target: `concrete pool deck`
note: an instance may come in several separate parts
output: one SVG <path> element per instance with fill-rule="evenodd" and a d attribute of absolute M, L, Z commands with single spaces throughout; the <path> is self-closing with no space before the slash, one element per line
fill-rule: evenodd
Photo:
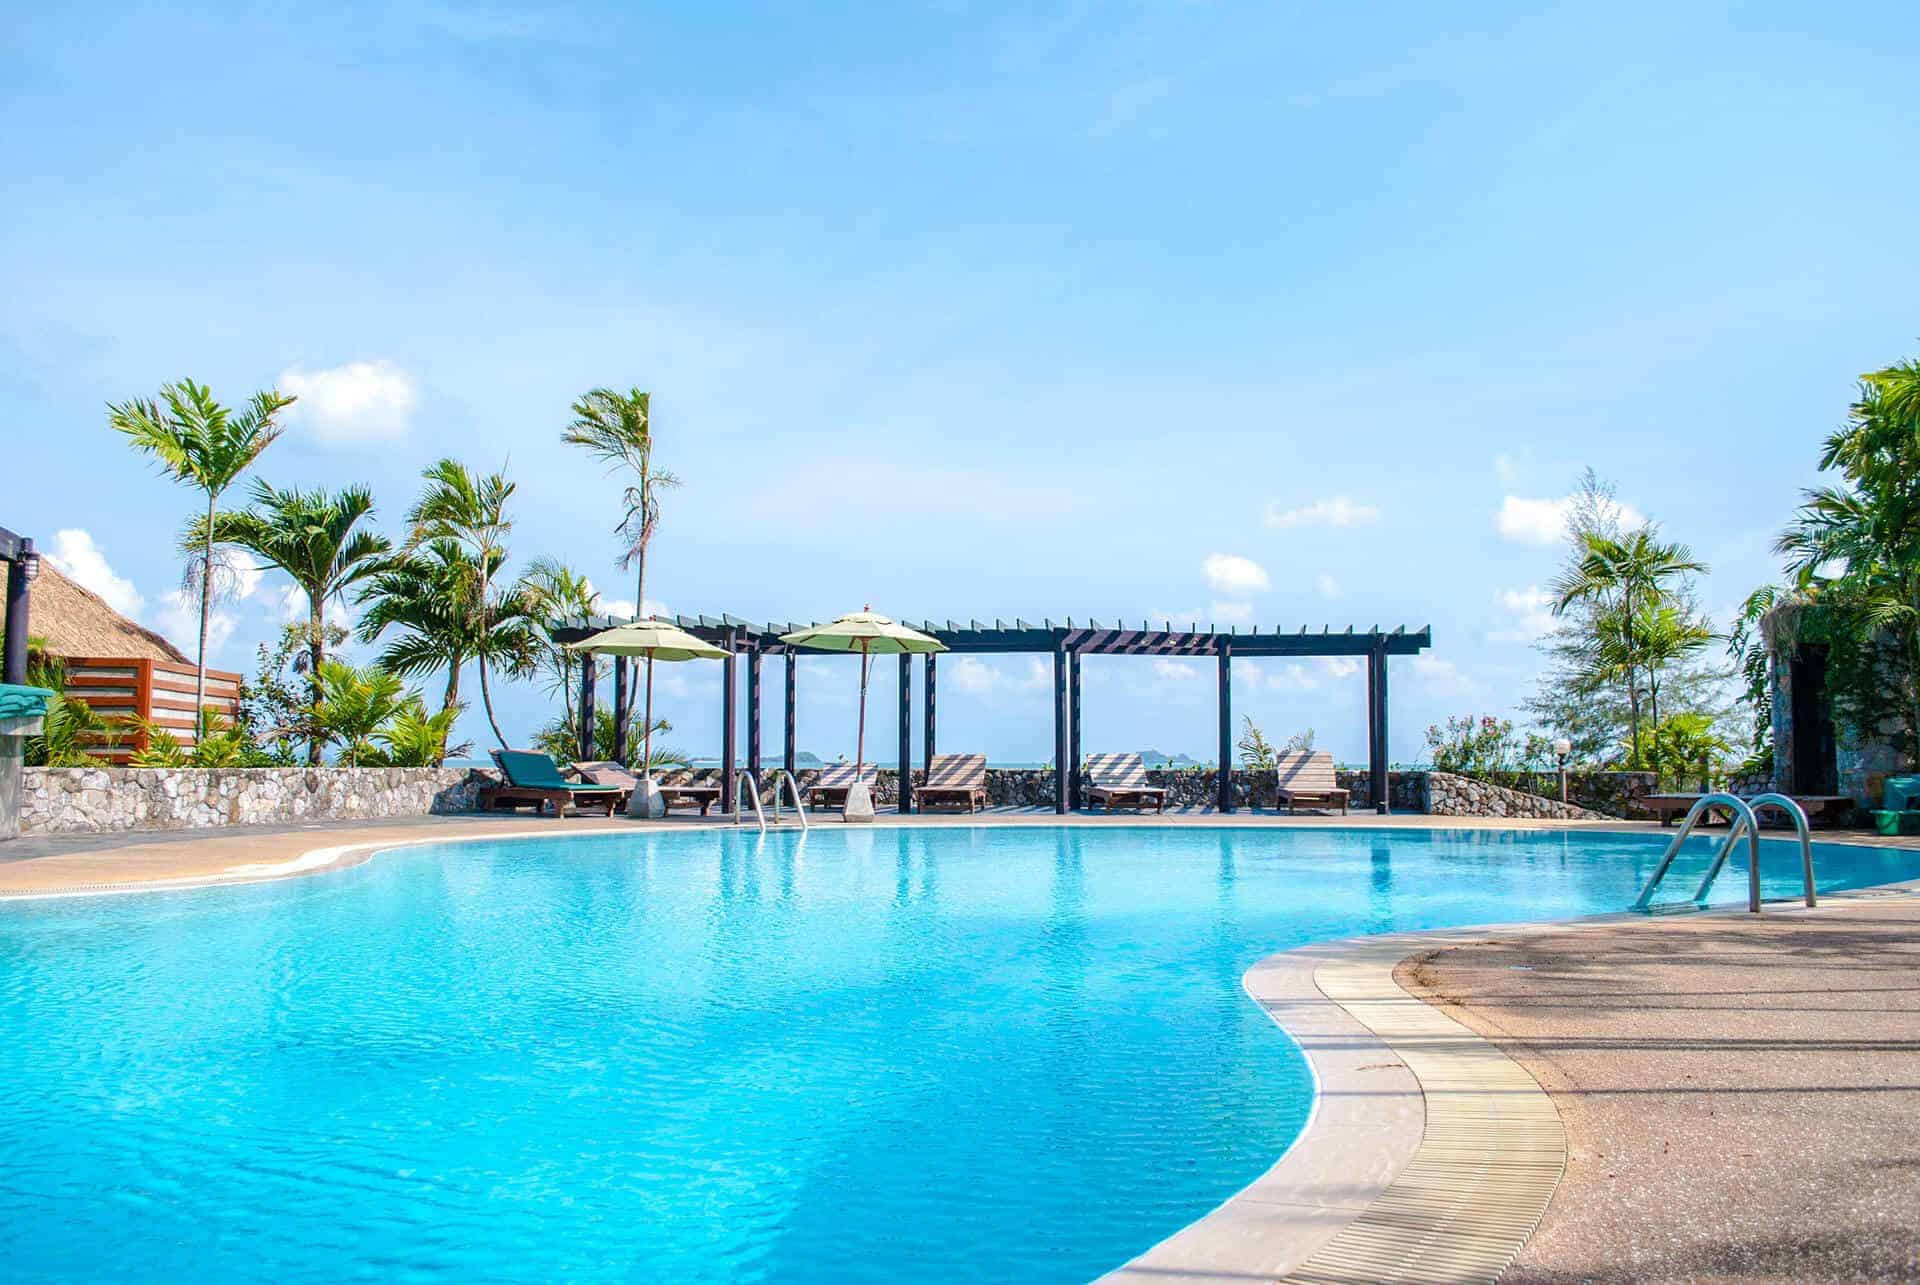
<path fill-rule="evenodd" d="M 1771 904 L 1764 915 L 1635 916 L 1322 942 L 1261 960 L 1244 978 L 1247 990 L 1306 1051 L 1320 1090 L 1313 1117 L 1295 1145 L 1255 1184 L 1114 1275 L 1125 1281 L 1515 1281 L 1920 1278 L 1920 1239 L 1898 1217 L 1920 1203 L 1920 1147 L 1909 1141 L 1920 1106 L 1920 1008 L 1912 972 L 1920 960 L 1920 885 L 1901 896 L 1866 893 L 1828 897 L 1815 912 Z M 385 847 L 454 840 L 660 829 L 617 819 L 452 816 L 394 821 L 16 841 L 0 847 L 0 899 L 259 881 L 354 865 Z M 1511 821 L 1417 816 L 1290 817 L 1268 813 L 1071 816 L 1025 809 L 970 816 L 883 817 L 880 825 L 1225 825 L 1254 828 L 1417 828 L 1661 832 L 1654 824 Z M 728 822 L 685 817 L 667 829 L 724 829 Z M 1816 980 L 1781 986 L 1783 970 L 1815 970 Z M 1920 845 L 1837 833 L 1821 841 Z"/>

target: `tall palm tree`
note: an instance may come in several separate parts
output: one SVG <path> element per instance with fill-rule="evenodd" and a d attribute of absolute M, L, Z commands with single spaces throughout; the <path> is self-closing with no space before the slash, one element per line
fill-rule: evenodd
<path fill-rule="evenodd" d="M 369 488 L 353 485 L 333 495 L 324 490 L 278 489 L 263 481 L 254 482 L 249 510 L 216 513 L 211 521 L 213 542 L 245 549 L 269 567 L 285 571 L 308 597 L 308 673 L 318 699 L 321 671 L 326 662 L 324 613 L 327 602 L 340 600 L 347 589 L 379 571 L 392 545 L 383 535 L 359 527 L 375 511 Z M 322 744 L 317 738 L 309 740 L 309 764 L 320 763 Z M 202 522 L 189 535 L 198 540 Z"/>
<path fill-rule="evenodd" d="M 1672 583 L 1685 576 L 1707 570 L 1684 544 L 1661 542 L 1650 525 L 1617 537 L 1591 531 L 1581 536 L 1584 553 L 1553 585 L 1552 613 L 1562 615 L 1578 602 L 1598 608 L 1597 623 L 1603 635 L 1595 641 L 1596 660 L 1606 669 L 1622 674 L 1628 702 L 1631 752 L 1637 761 L 1641 756 L 1641 685 L 1638 676 L 1648 663 L 1633 632 L 1642 612 L 1667 604 Z"/>
<path fill-rule="evenodd" d="M 154 458 L 168 477 L 206 493 L 207 512 L 198 573 L 200 596 L 195 698 L 196 726 L 205 715 L 206 655 L 214 575 L 213 520 L 219 498 L 284 430 L 277 416 L 296 399 L 273 390 L 254 393 L 246 408 L 236 414 L 212 399 L 209 387 L 184 379 L 162 387 L 158 399 L 135 399 L 108 407 L 110 425 L 126 436 L 136 449 Z"/>
<path fill-rule="evenodd" d="M 586 449 L 609 464 L 610 471 L 628 471 L 635 480 L 623 491 L 624 515 L 615 528 L 624 544 L 619 566 L 636 568 L 636 615 L 646 618 L 645 569 L 646 553 L 659 519 L 658 492 L 678 485 L 678 478 L 651 465 L 650 393 L 635 388 L 624 394 L 608 388 L 595 388 L 574 402 L 571 409 L 575 417 L 563 432 L 563 442 Z"/>
<path fill-rule="evenodd" d="M 526 675 L 537 665 L 536 605 L 521 586 L 500 590 L 494 581 L 506 558 L 505 538 L 513 526 L 505 510 L 517 486 L 502 473 L 476 475 L 458 460 L 444 458 L 422 472 L 427 485 L 408 515 L 412 543 L 451 539 L 465 549 L 472 580 L 455 600 L 469 613 L 484 710 L 490 726 L 503 749 L 507 743 L 497 721 L 491 698 L 490 663 L 511 678 Z"/>

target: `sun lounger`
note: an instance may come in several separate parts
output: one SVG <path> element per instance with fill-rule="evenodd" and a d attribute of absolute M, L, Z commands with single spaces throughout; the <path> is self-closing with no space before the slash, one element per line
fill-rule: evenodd
<path fill-rule="evenodd" d="M 1348 811 L 1349 791 L 1339 787 L 1331 754 L 1327 752 L 1297 751 L 1278 753 L 1276 763 L 1277 785 L 1276 800 L 1287 807 L 1290 813 L 1296 813 L 1300 806 L 1327 809 L 1337 806 L 1343 815 Z"/>
<path fill-rule="evenodd" d="M 923 807 L 939 804 L 963 805 L 969 813 L 987 807 L 986 777 L 987 761 L 984 754 L 936 754 L 929 763 L 917 796 Z"/>
<path fill-rule="evenodd" d="M 1144 808 L 1150 804 L 1159 812 L 1164 812 L 1166 789 L 1149 785 L 1144 761 L 1138 753 L 1088 754 L 1082 774 L 1087 783 L 1084 790 L 1087 805 L 1099 804 L 1110 812 L 1119 807 Z"/>
<path fill-rule="evenodd" d="M 854 765 L 841 763 L 825 767 L 808 789 L 809 806 L 828 809 L 845 807 L 848 792 L 854 782 Z M 877 789 L 877 764 L 864 764 L 861 773 L 861 779 L 867 786 L 871 796 Z"/>
<path fill-rule="evenodd" d="M 706 816 L 713 803 L 717 801 L 720 793 L 718 786 L 656 781 L 656 785 L 667 807 L 698 807 L 702 816 Z M 629 794 L 638 788 L 641 780 L 628 769 L 617 763 L 608 761 L 575 762 L 572 767 L 586 782 L 619 787 Z"/>
<path fill-rule="evenodd" d="M 1640 808 L 1655 815 L 1663 826 L 1671 826 L 1677 818 L 1684 816 L 1704 795 L 1698 793 L 1681 793 L 1650 794 L 1633 801 Z M 1853 802 L 1850 796 L 1828 795 L 1790 795 L 1812 821 L 1831 810 L 1843 810 Z M 1703 822 L 1712 817 L 1702 817 Z"/>
<path fill-rule="evenodd" d="M 504 777 L 504 784 L 482 787 L 478 803 L 483 810 L 513 810 L 529 804 L 540 814 L 551 803 L 556 816 L 563 816 L 569 803 L 583 811 L 589 808 L 601 809 L 610 817 L 615 807 L 625 799 L 625 791 L 619 786 L 574 783 L 566 780 L 545 753 L 518 750 L 494 750 L 490 754 Z"/>

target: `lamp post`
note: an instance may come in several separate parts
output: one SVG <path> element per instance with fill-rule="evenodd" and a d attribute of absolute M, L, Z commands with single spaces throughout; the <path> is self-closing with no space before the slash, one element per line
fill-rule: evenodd
<path fill-rule="evenodd" d="M 1564 804 L 1568 801 L 1568 762 L 1573 748 L 1570 740 L 1564 736 L 1555 740 L 1552 747 L 1557 759 L 1560 801 Z"/>

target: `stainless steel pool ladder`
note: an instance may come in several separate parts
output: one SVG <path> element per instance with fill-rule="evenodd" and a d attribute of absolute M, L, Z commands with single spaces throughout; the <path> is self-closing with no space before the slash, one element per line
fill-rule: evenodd
<path fill-rule="evenodd" d="M 1711 887 L 1743 833 L 1749 844 L 1748 911 L 1755 914 L 1761 911 L 1760 844 L 1756 811 L 1767 806 L 1785 812 L 1794 824 L 1801 847 L 1805 904 L 1810 908 L 1817 904 L 1815 877 L 1808 821 L 1802 808 L 1792 799 L 1780 793 L 1767 793 L 1747 799 L 1725 792 L 1706 793 L 1693 805 L 1633 907 L 1636 911 L 1650 909 L 1653 895 L 1695 826 L 1714 806 L 1724 807 L 1734 814 L 1728 833 L 1690 901 L 1697 906 L 1704 906 Z"/>
<path fill-rule="evenodd" d="M 800 792 L 795 774 L 783 768 L 775 768 L 780 778 L 773 802 L 773 818 L 776 825 L 781 823 L 782 791 L 791 797 L 793 805 L 803 831 L 810 830 L 809 820 Z"/>
<path fill-rule="evenodd" d="M 744 769 L 736 770 L 733 815 L 733 825 L 741 825 L 744 819 L 743 798 L 750 800 L 759 829 L 763 834 L 769 827 L 759 799 L 759 785 L 754 773 Z M 742 789 L 742 777 L 747 788 Z"/>

